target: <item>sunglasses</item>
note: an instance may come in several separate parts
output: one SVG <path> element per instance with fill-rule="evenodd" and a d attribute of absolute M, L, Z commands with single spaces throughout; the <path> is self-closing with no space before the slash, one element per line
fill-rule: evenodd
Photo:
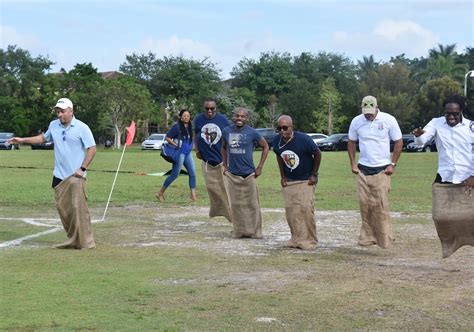
<path fill-rule="evenodd" d="M 66 139 L 66 130 L 63 130 L 62 133 L 62 138 L 64 142 Z"/>
<path fill-rule="evenodd" d="M 461 116 L 463 114 L 460 112 L 445 112 L 445 116 L 448 117 L 450 116 L 457 117 Z"/>
<path fill-rule="evenodd" d="M 285 125 L 281 126 L 277 126 L 277 131 L 283 131 L 281 130 L 286 131 L 291 127 Z"/>
<path fill-rule="evenodd" d="M 215 110 L 215 107 L 205 107 L 205 110 Z"/>

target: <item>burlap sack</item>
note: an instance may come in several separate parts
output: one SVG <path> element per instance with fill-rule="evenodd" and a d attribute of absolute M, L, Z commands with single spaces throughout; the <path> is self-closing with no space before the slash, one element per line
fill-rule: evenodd
<path fill-rule="evenodd" d="M 282 187 L 282 191 L 285 203 L 285 209 L 286 219 L 290 228 L 291 238 L 287 244 L 288 247 L 292 247 L 304 249 L 314 249 L 317 243 L 316 226 L 314 218 L 314 197 L 315 185 L 309 186 L 307 181 L 294 181 L 288 183 L 287 187 Z"/>
<path fill-rule="evenodd" d="M 391 224 L 391 220 L 389 210 L 388 194 L 390 190 L 390 177 L 382 172 L 375 175 L 365 176 L 360 172 L 358 176 L 358 194 L 359 204 L 362 222 L 358 244 L 362 246 L 377 245 L 383 248 L 388 248 L 394 240 Z"/>
<path fill-rule="evenodd" d="M 469 245 L 474 246 L 474 196 L 465 193 L 466 189 L 464 185 L 434 183 L 432 186 L 432 215 L 438 235 L 440 239 L 442 247 L 442 257 L 447 258 L 459 248 L 465 245 Z"/>
<path fill-rule="evenodd" d="M 259 202 L 258 192 L 254 175 L 251 175 L 246 178 L 234 175 L 226 171 L 225 176 L 229 193 L 230 205 L 233 230 L 233 237 L 236 238 L 247 237 L 258 238 L 262 238 L 261 223 L 262 217 Z"/>
<path fill-rule="evenodd" d="M 62 181 L 60 184 L 55 187 L 55 195 L 56 205 L 61 221 L 69 239 L 65 242 L 54 247 L 58 248 L 64 248 L 87 249 L 95 248 L 95 243 L 91 228 L 91 218 L 87 204 L 86 183 L 86 179 L 70 176 Z"/>
<path fill-rule="evenodd" d="M 217 165 L 213 166 L 203 161 L 202 164 L 202 171 L 205 182 L 205 185 L 209 196 L 210 206 L 209 217 L 223 216 L 232 223 L 229 199 L 228 192 L 225 180 L 224 182 L 223 168 L 222 164 Z"/>

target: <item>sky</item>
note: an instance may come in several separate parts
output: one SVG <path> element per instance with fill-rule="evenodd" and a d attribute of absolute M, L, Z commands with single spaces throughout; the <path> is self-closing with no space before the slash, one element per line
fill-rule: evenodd
<path fill-rule="evenodd" d="M 3 50 L 10 44 L 28 50 L 33 57 L 41 55 L 53 60 L 52 73 L 63 68 L 69 72 L 77 63 L 92 63 L 100 72 L 118 70 L 120 65 L 126 61 L 126 55 L 154 53 L 158 57 L 179 55 L 201 61 L 207 59 L 216 65 L 223 79 L 229 78 L 231 70 L 244 58 L 257 59 L 262 52 L 287 52 L 294 56 L 307 52 L 315 54 L 321 51 L 345 55 L 355 62 L 365 56 L 373 55 L 376 61 L 387 61 L 392 57 L 403 53 L 409 58 L 427 56 L 429 50 L 439 45 L 456 44 L 456 52 L 463 53 L 467 47 L 474 47 L 474 0 L 408 0 L 388 1 L 376 0 L 360 1 L 338 0 L 331 1 L 311 0 L 202 0 L 198 1 L 184 0 L 167 1 L 137 0 L 84 1 L 44 0 L 0 0 L 0 45 Z"/>

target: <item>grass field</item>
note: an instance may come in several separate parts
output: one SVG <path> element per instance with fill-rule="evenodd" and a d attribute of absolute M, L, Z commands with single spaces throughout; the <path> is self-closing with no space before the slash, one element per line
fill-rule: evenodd
<path fill-rule="evenodd" d="M 316 196 L 316 220 L 320 242 L 317 249 L 310 252 L 284 248 L 289 232 L 284 216 L 275 157 L 271 155 L 258 182 L 263 215 L 263 240 L 235 240 L 230 238 L 231 224 L 220 218 L 210 220 L 207 216 L 207 200 L 198 163 L 198 203 L 190 205 L 186 177 L 182 176 L 167 190 L 167 203 L 157 203 L 154 195 L 165 178 L 140 174 L 166 171 L 169 166 L 155 151 L 141 151 L 135 146 L 126 152 L 106 221 L 93 226 L 98 249 L 86 251 L 52 250 L 51 245 L 64 241 L 65 235 L 57 218 L 51 189 L 52 151 L 32 151 L 26 147 L 18 151 L 0 151 L 0 244 L 48 230 L 52 233 L 27 240 L 18 245 L 0 249 L 0 330 L 30 331 L 101 330 L 164 330 L 168 331 L 203 330 L 456 330 L 474 330 L 474 249 L 464 246 L 448 259 L 441 259 L 441 248 L 431 218 L 431 184 L 436 171 L 436 153 L 403 154 L 392 180 L 391 204 L 396 244 L 388 250 L 357 247 L 359 223 L 354 178 L 350 172 L 346 152 L 324 153 Z M 99 151 L 87 175 L 91 212 L 95 220 L 102 216 L 121 151 Z"/>

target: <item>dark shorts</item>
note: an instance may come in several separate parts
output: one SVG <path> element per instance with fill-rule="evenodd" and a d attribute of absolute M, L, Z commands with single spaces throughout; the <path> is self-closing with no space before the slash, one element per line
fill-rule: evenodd
<path fill-rule="evenodd" d="M 52 188 L 54 189 L 58 184 L 62 182 L 62 179 L 56 178 L 58 177 L 53 176 L 52 183 Z"/>

